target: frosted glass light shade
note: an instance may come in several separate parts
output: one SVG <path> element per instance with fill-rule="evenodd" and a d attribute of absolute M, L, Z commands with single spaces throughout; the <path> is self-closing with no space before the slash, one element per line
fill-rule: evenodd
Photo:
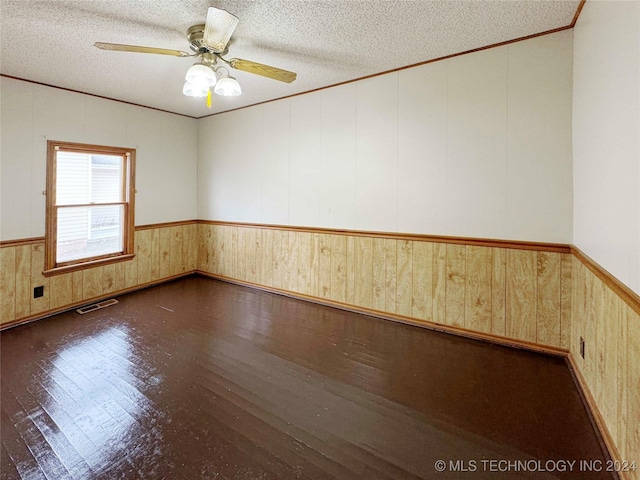
<path fill-rule="evenodd" d="M 219 95 L 224 96 L 237 96 L 241 95 L 241 88 L 239 84 L 235 78 L 226 76 L 219 79 L 215 87 L 214 92 Z"/>
<path fill-rule="evenodd" d="M 206 87 L 213 87 L 216 83 L 216 77 L 215 73 L 209 66 L 202 64 L 193 64 L 188 70 L 184 79 L 189 83 Z"/>
<path fill-rule="evenodd" d="M 239 21 L 237 17 L 227 11 L 213 7 L 209 7 L 207 14 L 203 42 L 216 53 L 220 53 L 224 51 L 230 38 L 234 31 Z"/>
<path fill-rule="evenodd" d="M 196 97 L 206 97 L 209 91 L 209 87 L 201 84 L 197 84 L 191 83 L 187 81 L 184 85 L 183 90 L 183 94 L 187 96 Z"/>

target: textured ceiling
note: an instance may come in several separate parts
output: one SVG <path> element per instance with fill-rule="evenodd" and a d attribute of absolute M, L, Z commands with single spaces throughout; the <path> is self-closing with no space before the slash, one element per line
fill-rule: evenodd
<path fill-rule="evenodd" d="M 199 117 L 319 88 L 465 51 L 571 25 L 580 0 L 435 1 L 421 0 L 260 0 L 0 0 L 1 36 L 0 70 L 2 74 L 192 116 Z M 103 51 L 92 46 L 97 41 L 189 50 L 185 31 L 193 24 L 204 23 L 208 6 L 226 9 L 239 17 L 240 22 L 233 36 L 228 57 L 243 58 L 298 72 L 295 83 L 287 84 L 239 71 L 232 72 L 242 86 L 243 96 L 230 98 L 213 95 L 213 109 L 207 109 L 205 100 L 182 96 L 183 76 L 194 59 L 135 53 Z"/>

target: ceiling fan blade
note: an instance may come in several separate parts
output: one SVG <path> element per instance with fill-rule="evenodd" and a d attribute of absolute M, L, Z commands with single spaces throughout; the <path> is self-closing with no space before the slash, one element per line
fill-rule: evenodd
<path fill-rule="evenodd" d="M 263 76 L 269 78 L 288 83 L 293 82 L 297 77 L 297 73 L 262 64 L 246 60 L 233 58 L 228 61 L 228 62 L 231 67 L 235 69 Z"/>
<path fill-rule="evenodd" d="M 106 50 L 135 52 L 144 53 L 168 55 L 182 57 L 189 57 L 193 55 L 186 52 L 177 50 L 165 49 L 152 47 L 138 46 L 119 44 L 97 42 L 93 45 L 100 49 Z"/>
<path fill-rule="evenodd" d="M 236 16 L 224 10 L 213 7 L 209 7 L 208 9 L 203 38 L 204 43 L 213 51 L 217 53 L 224 52 L 227 45 L 239 21 Z"/>

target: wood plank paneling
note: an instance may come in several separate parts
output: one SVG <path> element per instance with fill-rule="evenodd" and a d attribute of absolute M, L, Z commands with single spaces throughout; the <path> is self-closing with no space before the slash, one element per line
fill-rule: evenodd
<path fill-rule="evenodd" d="M 412 298 L 411 315 L 416 318 L 426 320 L 431 320 L 433 313 L 433 248 L 434 244 L 426 242 L 422 242 L 412 241 Z"/>
<path fill-rule="evenodd" d="M 455 326 L 464 327 L 465 323 L 465 298 L 466 276 L 466 247 L 462 245 L 447 244 L 446 247 L 446 294 L 445 319 L 447 324 Z"/>
<path fill-rule="evenodd" d="M 571 323 L 573 303 L 572 298 L 573 279 L 572 275 L 573 269 L 573 256 L 570 254 L 561 254 L 561 279 L 560 322 L 561 334 L 560 344 L 562 348 L 569 349 L 571 344 Z"/>
<path fill-rule="evenodd" d="M 347 263 L 347 237 L 342 235 L 331 235 L 331 293 L 330 298 L 335 301 L 346 303 L 347 281 L 346 275 Z"/>
<path fill-rule="evenodd" d="M 102 267 L 97 267 L 83 270 L 83 300 L 93 299 L 103 294 L 103 288 Z"/>
<path fill-rule="evenodd" d="M 281 246 L 283 234 L 287 232 L 279 230 L 273 230 L 272 251 L 272 281 L 271 285 L 277 288 L 282 288 L 282 250 Z"/>
<path fill-rule="evenodd" d="M 233 247 L 236 257 L 236 271 L 235 278 L 245 281 L 247 280 L 246 271 L 247 265 L 246 242 L 245 235 L 246 237 L 247 228 L 241 227 L 237 227 L 237 237 L 236 242 Z"/>
<path fill-rule="evenodd" d="M 73 273 L 69 273 L 67 274 L 57 275 L 50 277 L 50 308 L 53 309 L 59 308 L 73 303 Z"/>
<path fill-rule="evenodd" d="M 46 311 L 50 309 L 50 284 L 49 279 L 43 276 L 42 273 L 44 271 L 45 259 L 45 244 L 35 244 L 31 246 L 31 279 L 29 292 L 31 299 L 31 315 Z M 33 298 L 33 288 L 38 286 L 44 286 L 44 296 L 37 298 Z"/>
<path fill-rule="evenodd" d="M 283 288 L 290 291 L 297 292 L 298 290 L 297 281 L 298 277 L 297 266 L 299 261 L 298 256 L 298 239 L 297 232 L 292 231 L 288 232 L 287 243 L 285 249 L 286 253 L 284 263 L 285 267 L 284 271 Z"/>
<path fill-rule="evenodd" d="M 162 244 L 162 235 L 160 231 L 161 229 L 151 229 L 149 241 L 150 245 L 149 249 L 150 253 L 149 263 L 150 261 L 150 280 L 155 280 L 161 277 L 160 262 L 163 255 Z"/>
<path fill-rule="evenodd" d="M 466 291 L 465 324 L 466 328 L 476 331 L 488 333 L 492 332 L 492 276 L 493 258 L 492 249 L 474 246 L 466 246 Z"/>
<path fill-rule="evenodd" d="M 124 276 L 125 288 L 129 288 L 138 285 L 138 264 L 139 256 L 136 252 L 136 256 L 131 260 L 124 263 Z"/>
<path fill-rule="evenodd" d="M 298 287 L 298 292 L 308 295 L 311 295 L 311 246 L 312 235 L 306 232 L 296 232 L 298 247 L 297 283 Z"/>
<path fill-rule="evenodd" d="M 157 236 L 158 240 L 158 261 L 157 259 L 158 265 L 156 273 L 152 275 L 152 279 L 164 278 L 171 275 L 171 228 L 163 228 L 158 230 L 152 230 L 154 241 Z M 156 263 L 155 242 L 153 245 L 153 262 Z M 157 235 L 156 232 L 160 232 Z"/>
<path fill-rule="evenodd" d="M 374 238 L 372 241 L 372 308 L 380 311 L 384 311 L 386 302 L 385 295 L 385 252 L 384 245 L 385 239 L 379 238 Z"/>
<path fill-rule="evenodd" d="M 537 280 L 536 257 L 536 252 L 516 250 L 509 250 L 507 256 L 507 308 L 506 331 L 507 337 L 532 342 L 536 342 L 536 284 Z"/>
<path fill-rule="evenodd" d="M 640 422 L 638 422 L 640 414 L 640 316 L 627 307 L 627 342 L 628 349 L 626 366 L 627 364 L 627 411 L 624 423 L 627 427 L 625 459 L 636 460 L 640 452 Z M 636 470 L 636 478 L 640 477 Z"/>
<path fill-rule="evenodd" d="M 413 262 L 412 258 L 413 254 L 413 242 L 406 240 L 397 240 L 397 270 L 396 283 L 397 287 L 396 294 L 396 313 L 401 315 L 408 316 L 412 316 L 413 277 Z"/>
<path fill-rule="evenodd" d="M 260 261 L 260 270 L 259 281 L 265 285 L 273 285 L 273 245 L 274 231 L 270 229 L 261 229 Z"/>
<path fill-rule="evenodd" d="M 259 233 L 254 229 L 245 229 L 245 252 L 246 256 L 245 277 L 247 281 L 254 283 L 257 281 L 257 277 L 256 254 L 256 233 Z"/>
<path fill-rule="evenodd" d="M 136 249 L 138 262 L 137 269 L 137 284 L 144 284 L 151 281 L 151 248 L 152 230 L 144 230 L 136 232 Z M 85 295 L 84 298 L 88 298 Z"/>
<path fill-rule="evenodd" d="M 618 388 L 616 392 L 616 399 L 618 415 L 617 422 L 617 434 L 614 438 L 620 452 L 621 458 L 627 459 L 631 457 L 626 452 L 627 445 L 626 441 L 628 432 L 628 414 L 629 390 L 628 373 L 629 369 L 628 342 L 628 325 L 631 320 L 632 313 L 629 307 L 619 299 L 618 318 L 618 330 L 616 338 L 618 345 L 618 350 L 616 374 L 616 380 Z M 635 361 L 640 363 L 640 358 L 636 358 Z M 640 317 L 634 320 L 640 321 Z M 635 401 L 638 402 L 636 394 Z"/>
<path fill-rule="evenodd" d="M 620 328 L 619 323 L 621 319 L 618 310 L 620 305 L 615 296 L 608 288 L 605 294 L 605 299 L 607 326 L 604 331 L 604 352 L 603 402 L 601 406 L 602 415 L 609 426 L 609 430 L 614 439 L 617 437 L 618 424 L 617 419 L 619 414 L 617 397 L 618 389 L 618 377 L 617 372 L 618 366 L 619 344 L 618 339 L 620 332 Z"/>
<path fill-rule="evenodd" d="M 355 299 L 356 305 L 367 308 L 372 308 L 373 272 L 373 263 L 372 254 L 373 242 L 371 238 L 363 237 L 357 237 L 355 242 L 356 264 L 356 276 Z"/>
<path fill-rule="evenodd" d="M 385 270 L 384 289 L 385 287 L 385 306 L 383 310 L 390 313 L 396 313 L 397 285 L 397 240 L 393 239 L 384 239 L 384 246 Z"/>
<path fill-rule="evenodd" d="M 507 251 L 502 248 L 492 248 L 492 304 L 491 313 L 492 317 L 491 322 L 491 332 L 496 335 L 504 336 L 506 329 L 506 265 Z"/>
<path fill-rule="evenodd" d="M 115 266 L 116 265 L 112 264 L 102 266 L 102 290 L 101 294 L 107 294 L 113 292 L 115 289 Z"/>
<path fill-rule="evenodd" d="M 595 341 L 596 339 L 595 350 L 595 370 L 592 372 L 594 376 L 594 395 L 598 405 L 604 405 L 604 396 L 605 354 L 606 345 L 605 342 L 605 332 L 608 327 L 606 290 L 608 290 L 606 287 L 597 277 L 593 276 L 593 290 L 594 318 L 596 330 Z"/>
<path fill-rule="evenodd" d="M 320 241 L 319 234 L 315 233 L 311 233 L 310 268 L 310 287 L 311 295 L 318 297 L 320 296 L 319 277 L 319 268 L 320 246 Z"/>
<path fill-rule="evenodd" d="M 197 269 L 198 261 L 198 243 L 200 231 L 200 225 L 196 224 L 192 224 L 183 226 L 185 232 L 188 231 L 189 233 L 189 242 L 187 243 L 189 247 L 185 253 L 188 259 L 187 266 L 185 271 L 192 271 Z"/>
<path fill-rule="evenodd" d="M 331 236 L 328 234 L 320 234 L 318 237 L 318 249 L 319 247 L 318 256 L 318 297 L 330 299 L 331 294 Z"/>
<path fill-rule="evenodd" d="M 170 230 L 170 275 L 176 275 L 183 272 L 184 259 L 183 256 L 183 244 L 184 240 L 183 235 L 183 226 L 173 226 L 164 230 Z"/>
<path fill-rule="evenodd" d="M 35 241 L 0 247 L 0 261 L 2 265 L 2 300 L 0 304 L 0 322 L 4 323 L 46 314 L 112 293 L 116 294 L 121 291 L 196 269 L 200 252 L 206 258 L 206 252 L 215 252 L 212 233 L 217 226 L 189 224 L 179 225 L 168 224 L 157 228 L 144 228 L 135 232 L 135 257 L 129 260 L 46 277 L 42 275 L 44 264 L 44 241 Z M 44 286 L 44 297 L 33 298 L 33 289 L 38 286 Z M 205 261 L 202 265 L 207 269 L 212 267 L 211 262 Z M 199 243 L 200 230 L 205 241 Z M 158 277 L 162 272 L 166 276 Z"/>
<path fill-rule="evenodd" d="M 537 306 L 536 329 L 536 342 L 546 345 L 560 346 L 561 342 L 560 308 L 561 298 L 561 254 L 549 252 L 537 252 Z"/>
<path fill-rule="evenodd" d="M 346 245 L 347 243 L 346 250 L 347 259 L 346 270 L 346 302 L 351 305 L 355 304 L 356 265 L 355 242 L 355 238 L 352 236 L 347 236 Z"/>
<path fill-rule="evenodd" d="M 124 267 L 125 269 L 124 262 L 120 262 L 113 264 L 115 272 L 114 279 L 114 288 L 116 292 L 125 288 Z"/>
<path fill-rule="evenodd" d="M 80 301 L 84 298 L 83 295 L 83 276 L 82 271 L 77 271 L 72 273 L 72 288 L 73 296 L 72 300 L 74 303 Z M 135 281 L 137 281 L 137 272 L 134 277 L 134 285 L 136 284 Z M 133 261 L 127 263 L 135 262 L 135 258 Z"/>
<path fill-rule="evenodd" d="M 433 280 L 432 281 L 433 291 L 432 295 L 433 299 L 432 305 L 433 309 L 432 316 L 433 322 L 442 324 L 446 324 L 446 308 L 447 270 L 447 244 L 435 243 L 433 246 L 432 269 Z"/>
<path fill-rule="evenodd" d="M 16 247 L 6 247 L 0 249 L 0 323 L 13 320 L 16 316 Z"/>

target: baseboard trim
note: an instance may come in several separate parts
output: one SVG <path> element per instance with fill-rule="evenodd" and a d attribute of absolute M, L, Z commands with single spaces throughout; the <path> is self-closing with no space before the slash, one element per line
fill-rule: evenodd
<path fill-rule="evenodd" d="M 293 298 L 352 312 L 392 321 L 420 327 L 435 331 L 446 333 L 491 343 L 535 352 L 564 357 L 568 354 L 568 350 L 559 347 L 547 346 L 521 340 L 517 340 L 486 333 L 479 332 L 459 327 L 441 324 L 398 314 L 394 314 L 364 307 L 356 306 L 349 304 L 281 289 L 236 279 L 199 270 L 194 272 L 202 276 L 234 284 L 248 287 Z"/>
<path fill-rule="evenodd" d="M 111 292 L 106 294 L 65 305 L 65 306 L 40 312 L 36 314 L 7 322 L 0 325 L 0 331 L 2 331 L 43 319 L 78 308 L 111 298 L 152 287 L 194 274 L 194 271 L 187 272 L 156 280 L 135 286 Z"/>
<path fill-rule="evenodd" d="M 621 461 L 621 455 L 615 444 L 615 442 L 608 429 L 605 421 L 602 415 L 583 375 L 572 353 L 570 351 L 566 357 L 567 363 L 577 386 L 595 429 L 598 432 L 602 447 L 607 451 L 613 461 Z M 611 472 L 622 480 L 632 480 L 630 476 L 625 472 Z"/>

